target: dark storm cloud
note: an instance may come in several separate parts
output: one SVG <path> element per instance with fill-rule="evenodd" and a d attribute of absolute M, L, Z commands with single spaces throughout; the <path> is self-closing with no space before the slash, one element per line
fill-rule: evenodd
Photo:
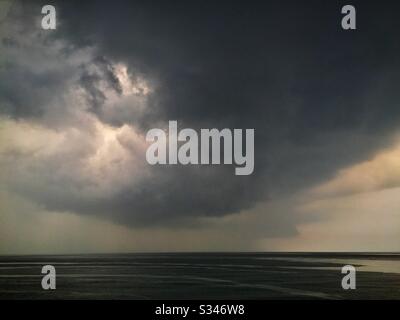
<path fill-rule="evenodd" d="M 224 170 L 211 167 L 207 168 L 185 168 L 165 170 L 154 168 L 154 180 L 146 181 L 140 186 L 134 189 L 123 189 L 111 197 L 97 198 L 93 199 L 76 197 L 78 201 L 71 202 L 71 197 L 51 191 L 45 195 L 41 194 L 36 196 L 44 201 L 48 209 L 57 210 L 66 210 L 100 216 L 123 224 L 136 226 L 143 225 L 157 226 L 182 224 L 188 226 L 194 223 L 193 218 L 202 217 L 222 216 L 233 212 L 237 212 L 238 208 L 246 209 L 251 207 L 252 201 L 256 196 L 254 189 L 246 185 L 245 181 L 238 183 L 232 183 L 232 170 Z"/>
<path fill-rule="evenodd" d="M 80 84 L 87 94 L 88 102 L 92 107 L 92 112 L 98 112 L 101 107 L 106 101 L 106 97 L 101 88 L 100 87 L 100 82 L 105 82 L 107 86 L 119 94 L 122 94 L 122 89 L 120 83 L 118 79 L 115 75 L 115 71 L 113 67 L 108 60 L 101 56 L 96 58 L 91 62 L 100 69 L 100 72 L 92 72 L 82 67 L 82 72 L 79 81 Z"/>
<path fill-rule="evenodd" d="M 75 43 L 94 42 L 106 55 L 129 63 L 131 70 L 142 72 L 149 77 L 158 79 L 157 99 L 141 119 L 124 119 L 148 129 L 161 120 L 175 119 L 193 127 L 255 127 L 260 148 L 266 150 L 265 145 L 287 143 L 299 145 L 312 143 L 319 134 L 333 135 L 344 132 L 369 135 L 380 135 L 395 128 L 398 122 L 397 94 L 399 41 L 394 35 L 400 26 L 396 19 L 397 5 L 390 2 L 374 14 L 374 7 L 367 3 L 357 3 L 359 31 L 345 33 L 340 27 L 340 3 L 325 4 L 315 0 L 303 5 L 293 1 L 259 3 L 229 2 L 174 2 L 170 3 L 118 2 L 112 5 L 105 1 L 93 10 L 90 2 L 84 4 L 76 15 L 74 3 L 61 10 L 65 15 L 65 35 Z"/>
<path fill-rule="evenodd" d="M 40 196 L 48 208 L 103 215 L 126 224 L 145 223 L 162 224 L 171 219 L 205 216 L 220 216 L 251 208 L 257 201 L 275 198 L 321 181 L 334 174 L 337 169 L 363 159 L 386 144 L 400 122 L 399 93 L 396 85 L 400 83 L 398 34 L 400 26 L 396 16 L 399 5 L 392 1 L 378 8 L 367 2 L 353 2 L 358 11 L 358 31 L 343 31 L 340 27 L 340 2 L 309 1 L 303 4 L 293 1 L 268 1 L 262 2 L 220 1 L 216 2 L 192 1 L 154 2 L 64 1 L 56 3 L 60 25 L 53 37 L 67 40 L 73 48 L 95 46 L 103 58 L 95 61 L 102 69 L 101 75 L 117 93 L 122 91 L 108 60 L 125 62 L 132 77 L 143 74 L 155 87 L 143 112 L 127 115 L 117 108 L 112 114 L 104 111 L 106 97 L 98 85 L 99 75 L 84 71 L 79 82 L 87 93 L 94 113 L 105 122 L 117 127 L 127 123 L 141 128 L 142 132 L 171 120 L 178 120 L 179 127 L 206 128 L 256 128 L 255 171 L 250 177 L 235 177 L 232 167 L 153 167 L 153 179 L 142 183 L 139 188 L 121 190 L 111 198 L 94 199 Z M 10 70 L 10 83 L 0 85 L 6 94 L 3 98 L 18 117 L 40 112 L 40 97 L 50 97 L 58 92 L 51 87 L 56 86 L 59 75 L 41 80 L 40 75 L 33 77 Z M 42 87 L 50 92 L 20 91 L 14 84 L 23 79 L 35 85 L 43 81 Z"/>

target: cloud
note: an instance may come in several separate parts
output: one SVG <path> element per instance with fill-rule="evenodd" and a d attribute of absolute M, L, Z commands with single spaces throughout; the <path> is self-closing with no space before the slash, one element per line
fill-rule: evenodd
<path fill-rule="evenodd" d="M 74 213 L 86 217 L 98 217 L 124 226 L 148 228 L 201 227 L 206 219 L 216 219 L 215 224 L 225 223 L 232 217 L 231 229 L 238 232 L 249 218 L 247 230 L 256 230 L 254 237 L 290 236 L 297 233 L 296 226 L 311 218 L 299 215 L 293 196 L 331 179 L 338 171 L 364 161 L 390 144 L 400 121 L 400 112 L 397 106 L 399 77 L 398 50 L 390 34 L 378 32 L 392 26 L 384 18 L 397 11 L 389 5 L 380 15 L 379 30 L 374 29 L 376 19 L 364 26 L 366 31 L 345 35 L 337 27 L 337 3 L 318 5 L 312 10 L 306 5 L 295 5 L 295 10 L 279 3 L 243 5 L 239 3 L 199 4 L 151 4 L 124 2 L 55 2 L 60 22 L 55 32 L 40 30 L 40 2 L 15 2 L 6 20 L 0 49 L 5 58 L 0 74 L 1 146 L 0 171 L 8 173 L 2 183 L 4 188 L 52 212 Z M 255 173 L 247 177 L 236 177 L 231 166 L 149 166 L 145 160 L 145 134 L 148 129 L 165 126 L 169 120 L 177 120 L 180 128 L 255 128 Z M 345 181 L 363 181 L 364 171 L 371 172 L 371 166 L 356 172 L 357 178 L 346 178 L 350 173 L 343 173 L 332 189 L 348 193 L 360 187 Z M 370 5 L 360 6 L 360 12 L 372 12 Z"/>
<path fill-rule="evenodd" d="M 265 233 L 265 228 L 272 230 L 276 229 L 276 224 L 268 224 L 268 216 L 262 215 L 262 210 L 225 217 L 221 219 L 212 218 L 203 220 L 195 229 L 191 226 L 184 227 L 154 226 L 136 228 L 128 227 L 93 216 L 48 210 L 16 194 L 0 189 L 0 254 L 28 254 L 33 252 L 37 254 L 46 253 L 69 254 L 82 253 L 129 252 L 154 251 L 158 252 L 185 251 L 219 251 L 256 250 L 260 249 L 254 246 L 254 239 Z M 286 235 L 293 235 L 292 231 L 288 231 Z"/>
<path fill-rule="evenodd" d="M 378 152 L 369 159 L 348 167 L 340 169 L 335 176 L 322 184 L 317 185 L 298 194 L 289 205 L 297 217 L 296 232 L 285 237 L 279 236 L 268 237 L 258 242 L 259 248 L 280 250 L 309 251 L 394 251 L 398 250 L 398 237 L 400 230 L 400 204 L 399 200 L 400 190 L 400 177 L 399 173 L 400 159 L 399 143 L 396 135 L 392 146 Z"/>
<path fill-rule="evenodd" d="M 400 205 L 399 200 L 400 188 L 391 188 L 349 195 L 345 195 L 332 198 L 306 198 L 299 205 L 297 212 L 301 217 L 296 229 L 297 233 L 291 236 L 283 237 L 266 238 L 258 242 L 258 247 L 263 250 L 306 251 L 331 251 L 338 252 L 343 251 L 358 252 L 397 252 L 399 245 L 398 237 L 400 230 Z M 304 221 L 304 216 L 308 217 L 308 221 Z"/>
<path fill-rule="evenodd" d="M 377 191 L 390 188 L 395 188 L 400 186 L 400 147 L 397 142 L 393 147 L 379 152 L 370 159 L 347 168 L 341 169 L 334 178 L 314 188 L 310 191 L 317 196 L 322 197 L 348 195 L 355 193 L 360 193 L 373 191 Z"/>

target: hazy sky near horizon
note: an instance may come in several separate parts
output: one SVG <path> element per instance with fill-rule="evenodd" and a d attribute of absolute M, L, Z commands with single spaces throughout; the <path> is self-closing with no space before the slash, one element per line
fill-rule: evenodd
<path fill-rule="evenodd" d="M 310 1 L 213 1 L 115 1 L 14 1 L 0 2 L 0 211 L 0 254 L 154 251 L 273 251 L 400 251 L 400 90 L 400 34 L 399 4 L 392 2 L 352 1 L 357 10 L 357 30 L 345 31 L 340 28 L 342 2 Z M 232 165 L 150 166 L 146 161 L 146 132 L 152 128 L 166 128 L 169 120 L 177 120 L 179 128 L 255 128 L 255 170 L 251 176 L 236 176 Z M 41 30 L 41 7 L 52 3 L 57 9 L 57 30 Z"/>

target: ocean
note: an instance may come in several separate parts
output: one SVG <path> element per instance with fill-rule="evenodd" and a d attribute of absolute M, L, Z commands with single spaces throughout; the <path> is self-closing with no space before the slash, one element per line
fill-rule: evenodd
<path fill-rule="evenodd" d="M 240 300 L 255 299 L 259 300 L 270 299 L 400 299 L 400 253 L 394 253 L 166 253 L 131 254 L 42 255 L 10 256 L 0 256 L 0 299 L 138 299 L 142 300 L 155 299 L 236 299 Z M 43 290 L 41 286 L 42 275 L 41 268 L 48 263 L 56 268 L 56 290 Z M 341 282 L 344 275 L 340 271 L 344 265 L 353 265 L 356 269 L 356 290 L 342 290 Z"/>

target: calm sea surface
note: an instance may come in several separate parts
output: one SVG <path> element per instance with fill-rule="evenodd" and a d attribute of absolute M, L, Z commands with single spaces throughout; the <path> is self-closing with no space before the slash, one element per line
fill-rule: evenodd
<path fill-rule="evenodd" d="M 98 255 L 0 256 L 0 299 L 400 299 L 400 254 L 350 254 L 328 253 L 323 254 L 277 253 L 196 253 L 174 254 L 120 254 Z M 41 290 L 41 267 L 47 264 L 55 265 L 57 275 L 57 289 L 50 291 Z M 348 264 L 357 267 L 357 289 L 344 291 L 341 287 L 341 267 Z"/>

